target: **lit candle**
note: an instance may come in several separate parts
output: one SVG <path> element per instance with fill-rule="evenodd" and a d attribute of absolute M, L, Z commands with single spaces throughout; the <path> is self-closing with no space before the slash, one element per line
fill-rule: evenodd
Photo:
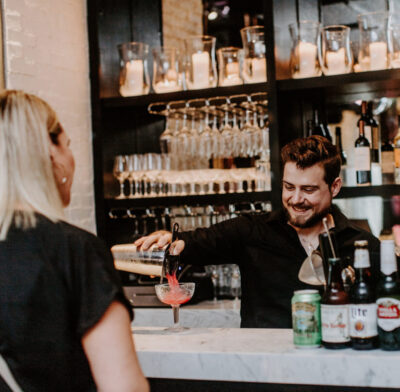
<path fill-rule="evenodd" d="M 172 69 L 169 69 L 165 75 L 163 75 L 163 79 L 155 83 L 153 87 L 155 92 L 158 93 L 165 93 L 169 92 L 178 91 L 182 88 L 181 87 L 178 82 L 178 75 L 176 71 Z"/>
<path fill-rule="evenodd" d="M 193 82 L 190 87 L 196 89 L 205 88 L 210 87 L 209 74 L 210 76 L 210 57 L 208 52 L 202 51 L 204 52 L 196 53 L 192 54 L 192 62 L 193 78 Z"/>
<path fill-rule="evenodd" d="M 307 42 L 300 41 L 298 47 L 299 64 L 299 68 L 298 77 L 311 77 L 317 75 L 316 65 L 317 45 Z"/>
<path fill-rule="evenodd" d="M 387 44 L 384 42 L 374 42 L 369 44 L 370 60 L 370 70 L 374 70 L 385 69 L 387 68 Z"/>
<path fill-rule="evenodd" d="M 400 59 L 399 57 L 397 58 L 393 58 L 391 61 L 391 68 L 400 68 Z"/>
<path fill-rule="evenodd" d="M 323 70 L 326 75 L 331 75 L 347 73 L 347 69 L 345 59 L 345 50 L 344 48 L 340 48 L 337 52 L 331 51 L 327 51 L 326 54 L 326 61 L 327 69 Z"/>
<path fill-rule="evenodd" d="M 245 66 L 243 74 L 244 80 L 247 83 L 261 83 L 267 81 L 266 70 L 266 62 L 265 58 L 253 58 L 251 59 L 246 59 Z"/>
<path fill-rule="evenodd" d="M 237 62 L 230 62 L 226 64 L 225 73 L 226 76 L 220 82 L 220 86 L 230 86 L 234 85 L 243 84 L 243 80 L 240 78 L 239 73 L 239 63 Z"/>
<path fill-rule="evenodd" d="M 238 75 L 239 73 L 239 63 L 237 62 L 230 62 L 226 64 L 226 74 L 227 76 L 232 75 Z"/>
<path fill-rule="evenodd" d="M 132 96 L 139 95 L 143 94 L 143 77 L 144 69 L 142 60 L 133 60 L 126 63 L 125 68 L 125 79 L 124 83 L 120 87 L 120 94 L 123 96 Z"/>

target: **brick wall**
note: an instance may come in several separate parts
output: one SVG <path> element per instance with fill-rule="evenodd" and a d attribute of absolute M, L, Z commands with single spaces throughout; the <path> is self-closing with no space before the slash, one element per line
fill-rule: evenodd
<path fill-rule="evenodd" d="M 71 205 L 66 209 L 66 219 L 72 223 L 91 231 L 95 231 L 94 199 L 92 153 L 88 48 L 86 12 L 86 1 L 78 0 L 3 0 L 5 75 L 6 89 L 21 89 L 38 95 L 50 103 L 56 111 L 72 142 L 71 146 L 76 160 L 76 170 L 72 193 Z"/>
<path fill-rule="evenodd" d="M 163 42 L 164 46 L 171 46 L 179 48 L 182 54 L 184 51 L 184 43 L 183 39 L 192 35 L 201 35 L 203 32 L 202 16 L 203 8 L 201 0 L 162 0 Z"/>

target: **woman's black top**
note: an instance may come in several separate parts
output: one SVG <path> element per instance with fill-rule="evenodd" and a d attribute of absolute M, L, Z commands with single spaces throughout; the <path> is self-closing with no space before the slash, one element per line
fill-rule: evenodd
<path fill-rule="evenodd" d="M 5 241 L 0 241 L 0 351 L 24 392 L 69 391 L 96 391 L 95 386 L 81 342 L 82 336 L 99 321 L 113 300 L 120 300 L 131 313 L 129 304 L 123 294 L 118 275 L 114 268 L 112 256 L 100 239 L 90 233 L 64 222 L 53 223 L 41 215 L 37 215 L 37 227 L 26 230 L 11 228 Z"/>

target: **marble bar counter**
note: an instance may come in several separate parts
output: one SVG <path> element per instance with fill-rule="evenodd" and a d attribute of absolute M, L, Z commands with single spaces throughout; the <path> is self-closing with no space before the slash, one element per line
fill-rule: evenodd
<path fill-rule="evenodd" d="M 364 387 L 371 387 L 373 391 L 380 390 L 375 388 L 400 388 L 400 352 L 386 352 L 381 350 L 365 351 L 357 351 L 350 349 L 339 350 L 315 349 L 295 349 L 292 340 L 292 329 L 251 329 L 229 328 L 195 328 L 176 333 L 170 332 L 158 327 L 134 327 L 133 331 L 135 343 L 141 365 L 146 376 L 155 379 L 164 379 L 167 386 L 168 379 L 181 380 L 212 380 L 216 382 L 231 382 L 243 385 L 250 383 L 261 383 L 263 389 L 256 389 L 256 384 L 251 384 L 250 388 L 242 387 L 236 390 L 262 391 L 275 391 L 284 389 L 267 389 L 268 384 L 279 385 L 297 385 L 295 391 L 360 390 Z M 323 387 L 299 389 L 298 385 L 309 386 L 340 386 L 339 390 Z M 211 391 L 211 388 L 197 390 Z"/>
<path fill-rule="evenodd" d="M 185 327 L 210 328 L 240 328 L 240 300 L 219 300 L 217 301 L 204 301 L 194 305 L 189 304 L 180 307 L 180 324 Z M 173 315 L 171 307 L 155 308 L 142 308 L 138 307 L 134 309 L 135 315 L 132 325 L 133 327 L 142 326 L 167 327 L 173 324 Z"/>

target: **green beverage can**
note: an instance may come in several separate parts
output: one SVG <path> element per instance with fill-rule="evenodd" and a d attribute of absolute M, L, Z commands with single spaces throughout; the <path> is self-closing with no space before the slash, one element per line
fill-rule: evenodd
<path fill-rule="evenodd" d="M 321 327 L 320 304 L 321 296 L 317 290 L 299 290 L 294 292 L 291 302 L 292 308 L 292 318 L 294 345 L 298 348 L 316 348 L 321 346 Z"/>

